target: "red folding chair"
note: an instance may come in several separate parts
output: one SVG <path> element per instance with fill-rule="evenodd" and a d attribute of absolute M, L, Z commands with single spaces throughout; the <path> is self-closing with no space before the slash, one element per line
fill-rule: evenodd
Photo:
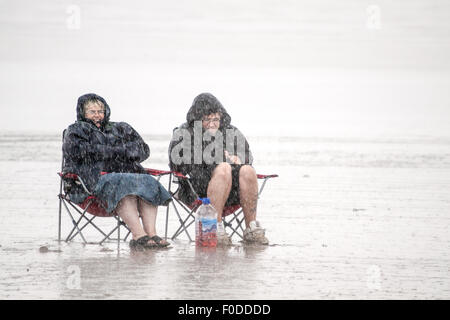
<path fill-rule="evenodd" d="M 201 201 L 188 178 L 180 173 L 176 172 L 171 172 L 168 189 L 172 196 L 173 201 L 168 205 L 168 209 L 171 204 L 179 220 L 180 225 L 171 238 L 173 240 L 177 238 L 180 234 L 185 233 L 190 241 L 196 241 L 191 236 L 187 228 L 195 222 L 194 214 L 201 204 Z M 230 238 L 236 233 L 242 240 L 244 230 L 242 223 L 244 222 L 243 211 L 240 205 L 236 205 L 232 206 L 226 206 L 223 211 L 222 218 L 225 228 L 231 229 Z M 187 204 L 181 201 L 177 196 L 180 186 L 179 180 L 185 180 L 197 198 L 194 202 Z M 257 178 L 263 181 L 258 191 L 258 199 L 261 194 L 267 181 L 272 178 L 279 177 L 275 174 L 269 175 L 257 174 Z M 172 191 L 172 183 L 179 184 L 175 191 Z M 166 239 L 167 237 L 167 217 L 166 219 Z M 180 210 L 176 207 L 179 206 Z M 179 212 L 181 211 L 185 214 Z"/>
<path fill-rule="evenodd" d="M 65 208 L 72 222 L 73 226 L 65 240 L 67 243 L 79 235 L 85 244 L 88 242 L 83 234 L 83 230 L 90 225 L 104 237 L 97 244 L 101 244 L 107 240 L 117 240 L 118 244 L 119 244 L 121 240 L 126 241 L 130 233 L 130 231 L 121 218 L 116 215 L 109 215 L 106 210 L 105 204 L 88 190 L 81 177 L 72 173 L 58 173 L 61 178 L 59 198 L 58 240 L 61 241 L 61 234 L 62 208 Z M 67 189 L 63 187 L 65 182 L 80 184 L 88 195 L 82 204 L 77 204 L 71 201 L 67 194 Z M 106 232 L 97 224 L 93 221 L 99 217 L 113 217 L 117 223 L 115 227 L 111 231 Z M 147 173 L 156 177 L 158 181 L 163 175 L 170 174 L 170 171 L 164 171 L 153 169 L 145 169 Z M 121 226 L 127 230 L 125 237 L 121 238 L 120 233 Z M 111 236 L 117 229 L 117 238 L 112 238 Z M 80 214 L 79 215 L 76 220 L 76 213 Z M 106 172 L 101 174 L 107 174 Z"/>

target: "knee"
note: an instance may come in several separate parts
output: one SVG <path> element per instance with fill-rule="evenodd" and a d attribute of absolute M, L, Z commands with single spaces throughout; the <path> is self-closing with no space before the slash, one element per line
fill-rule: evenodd
<path fill-rule="evenodd" d="M 136 196 L 132 195 L 128 195 L 124 197 L 118 202 L 118 203 L 115 209 L 114 208 L 114 213 L 119 215 L 125 212 L 129 212 L 138 211 L 138 205 Z"/>
<path fill-rule="evenodd" d="M 137 204 L 137 197 L 134 195 L 127 195 L 121 199 L 119 203 L 122 205 L 128 205 L 126 206 L 135 205 Z"/>
<path fill-rule="evenodd" d="M 251 166 L 249 165 L 245 165 L 243 166 L 242 166 L 239 172 L 239 177 L 240 181 L 246 182 L 249 183 L 256 183 L 257 181 L 257 177 L 255 169 Z"/>
<path fill-rule="evenodd" d="M 225 180 L 231 180 L 231 174 L 232 170 L 231 165 L 225 162 L 223 162 L 216 166 L 213 173 L 213 177 L 216 177 Z"/>

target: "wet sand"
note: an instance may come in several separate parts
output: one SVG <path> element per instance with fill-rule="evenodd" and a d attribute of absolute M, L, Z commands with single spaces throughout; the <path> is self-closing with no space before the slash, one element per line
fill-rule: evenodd
<path fill-rule="evenodd" d="M 245 246 L 234 236 L 232 247 L 207 250 L 198 249 L 183 235 L 172 243 L 172 249 L 131 253 L 127 243 L 122 243 L 118 250 L 116 242 L 84 245 L 79 237 L 71 243 L 57 242 L 58 210 L 58 176 L 61 144 L 58 135 L 2 135 L 0 141 L 2 152 L 0 159 L 1 198 L 0 205 L 0 299 L 446 299 L 450 298 L 450 215 L 450 169 L 449 140 L 425 138 L 395 139 L 249 138 L 256 159 L 255 166 L 260 173 L 276 173 L 280 176 L 267 184 L 259 203 L 259 219 L 265 227 L 271 244 L 265 247 Z M 152 158 L 144 163 L 146 167 L 165 169 L 165 156 L 169 136 L 145 137 L 152 150 Z M 160 209 L 158 219 L 158 233 L 164 235 L 165 210 Z M 169 235 L 177 228 L 176 216 L 172 213 L 169 217 Z M 69 231 L 71 222 L 63 211 L 63 237 Z M 99 234 L 95 231 L 84 233 L 88 240 L 99 240 Z M 112 228 L 114 221 L 104 217 L 98 223 Z"/>

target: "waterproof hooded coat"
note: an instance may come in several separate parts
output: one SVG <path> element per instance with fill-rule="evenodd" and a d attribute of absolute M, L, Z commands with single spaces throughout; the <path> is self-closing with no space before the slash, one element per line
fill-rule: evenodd
<path fill-rule="evenodd" d="M 169 147 L 169 167 L 173 170 L 190 176 L 195 189 L 196 180 L 201 180 L 205 172 L 209 176 L 214 169 L 219 163 L 228 161 L 225 155 L 225 150 L 231 155 L 238 155 L 242 163 L 251 165 L 253 161 L 253 157 L 248 142 L 242 133 L 235 126 L 231 125 L 231 117 L 217 98 L 209 93 L 202 93 L 195 98 L 186 116 L 186 122 L 173 130 L 173 135 Z M 211 136 L 202 128 L 201 123 L 203 117 L 214 113 L 219 113 L 221 117 L 218 134 Z M 190 202 L 195 199 L 187 184 L 181 181 L 180 197 L 186 202 Z M 197 185 L 205 182 L 198 181 Z M 214 162 L 209 161 L 214 157 Z"/>
<path fill-rule="evenodd" d="M 64 132 L 63 151 L 64 163 L 63 172 L 70 172 L 79 175 L 83 180 L 89 190 L 93 190 L 101 176 L 101 172 L 134 173 L 146 173 L 140 163 L 149 157 L 150 151 L 148 146 L 137 132 L 128 124 L 124 122 L 110 122 L 110 108 L 103 98 L 95 94 L 87 94 L 79 97 L 76 110 L 77 116 L 77 121 L 68 127 Z M 105 114 L 104 119 L 99 129 L 91 120 L 85 118 L 83 107 L 86 101 L 92 99 L 97 99 L 103 103 L 105 108 Z M 79 200 L 86 195 L 80 186 L 74 185 L 69 192 L 74 201 Z"/>

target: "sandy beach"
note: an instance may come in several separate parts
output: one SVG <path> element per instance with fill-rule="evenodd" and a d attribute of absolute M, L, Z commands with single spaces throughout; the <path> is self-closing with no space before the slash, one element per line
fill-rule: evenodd
<path fill-rule="evenodd" d="M 87 1 L 19 0 L 0 2 L 0 248 L 0 299 L 368 299 L 450 299 L 450 290 L 450 24 L 450 3 L 445 0 L 387 1 L 366 2 L 355 0 L 338 1 L 206 0 L 175 1 L 139 0 L 128 2 L 105 0 Z M 232 122 L 249 140 L 257 173 L 280 175 L 267 183 L 258 205 L 258 215 L 271 245 L 263 247 L 245 246 L 234 236 L 232 247 L 201 251 L 182 234 L 168 250 L 131 253 L 127 243 L 84 244 L 79 236 L 69 243 L 58 241 L 58 197 L 62 131 L 76 119 L 76 98 L 91 91 L 104 97 L 111 108 L 111 121 L 126 121 L 144 137 L 152 152 L 144 167 L 168 170 L 167 150 L 173 128 L 184 122 L 193 98 L 204 91 L 216 95 L 232 117 Z M 158 234 L 164 235 L 166 212 L 160 207 L 157 223 Z M 169 237 L 178 228 L 177 216 L 169 212 Z M 63 211 L 62 230 L 64 239 L 73 224 Z M 87 241 L 101 240 L 97 230 L 84 231 Z M 115 220 L 105 218 L 96 220 L 103 227 L 112 228 Z"/>
<path fill-rule="evenodd" d="M 172 249 L 139 253 L 131 253 L 127 243 L 122 243 L 118 251 L 116 242 L 84 245 L 79 237 L 70 243 L 57 242 L 59 176 L 61 142 L 58 135 L 3 134 L 0 138 L 1 156 L 0 246 L 1 256 L 0 299 L 206 299 L 218 294 L 222 299 L 446 299 L 450 298 L 449 215 L 450 159 L 448 139 L 340 139 L 272 137 L 250 137 L 258 172 L 280 174 L 267 184 L 259 203 L 259 218 L 267 230 L 270 245 L 266 247 L 244 246 L 235 236 L 233 247 L 201 251 L 183 235 L 172 243 Z M 169 136 L 144 136 L 154 155 L 143 164 L 152 168 L 167 169 L 164 160 Z M 165 210 L 160 209 L 157 226 L 160 234 L 164 233 Z M 173 233 L 178 224 L 174 214 L 169 216 L 169 233 Z M 63 215 L 63 232 L 68 232 L 71 223 L 67 215 Z M 98 240 L 99 233 L 86 232 L 90 240 Z M 107 218 L 100 221 L 100 225 L 109 226 L 114 223 Z M 274 145 L 277 152 L 264 154 L 264 150 Z M 50 249 L 44 253 L 41 247 Z"/>

